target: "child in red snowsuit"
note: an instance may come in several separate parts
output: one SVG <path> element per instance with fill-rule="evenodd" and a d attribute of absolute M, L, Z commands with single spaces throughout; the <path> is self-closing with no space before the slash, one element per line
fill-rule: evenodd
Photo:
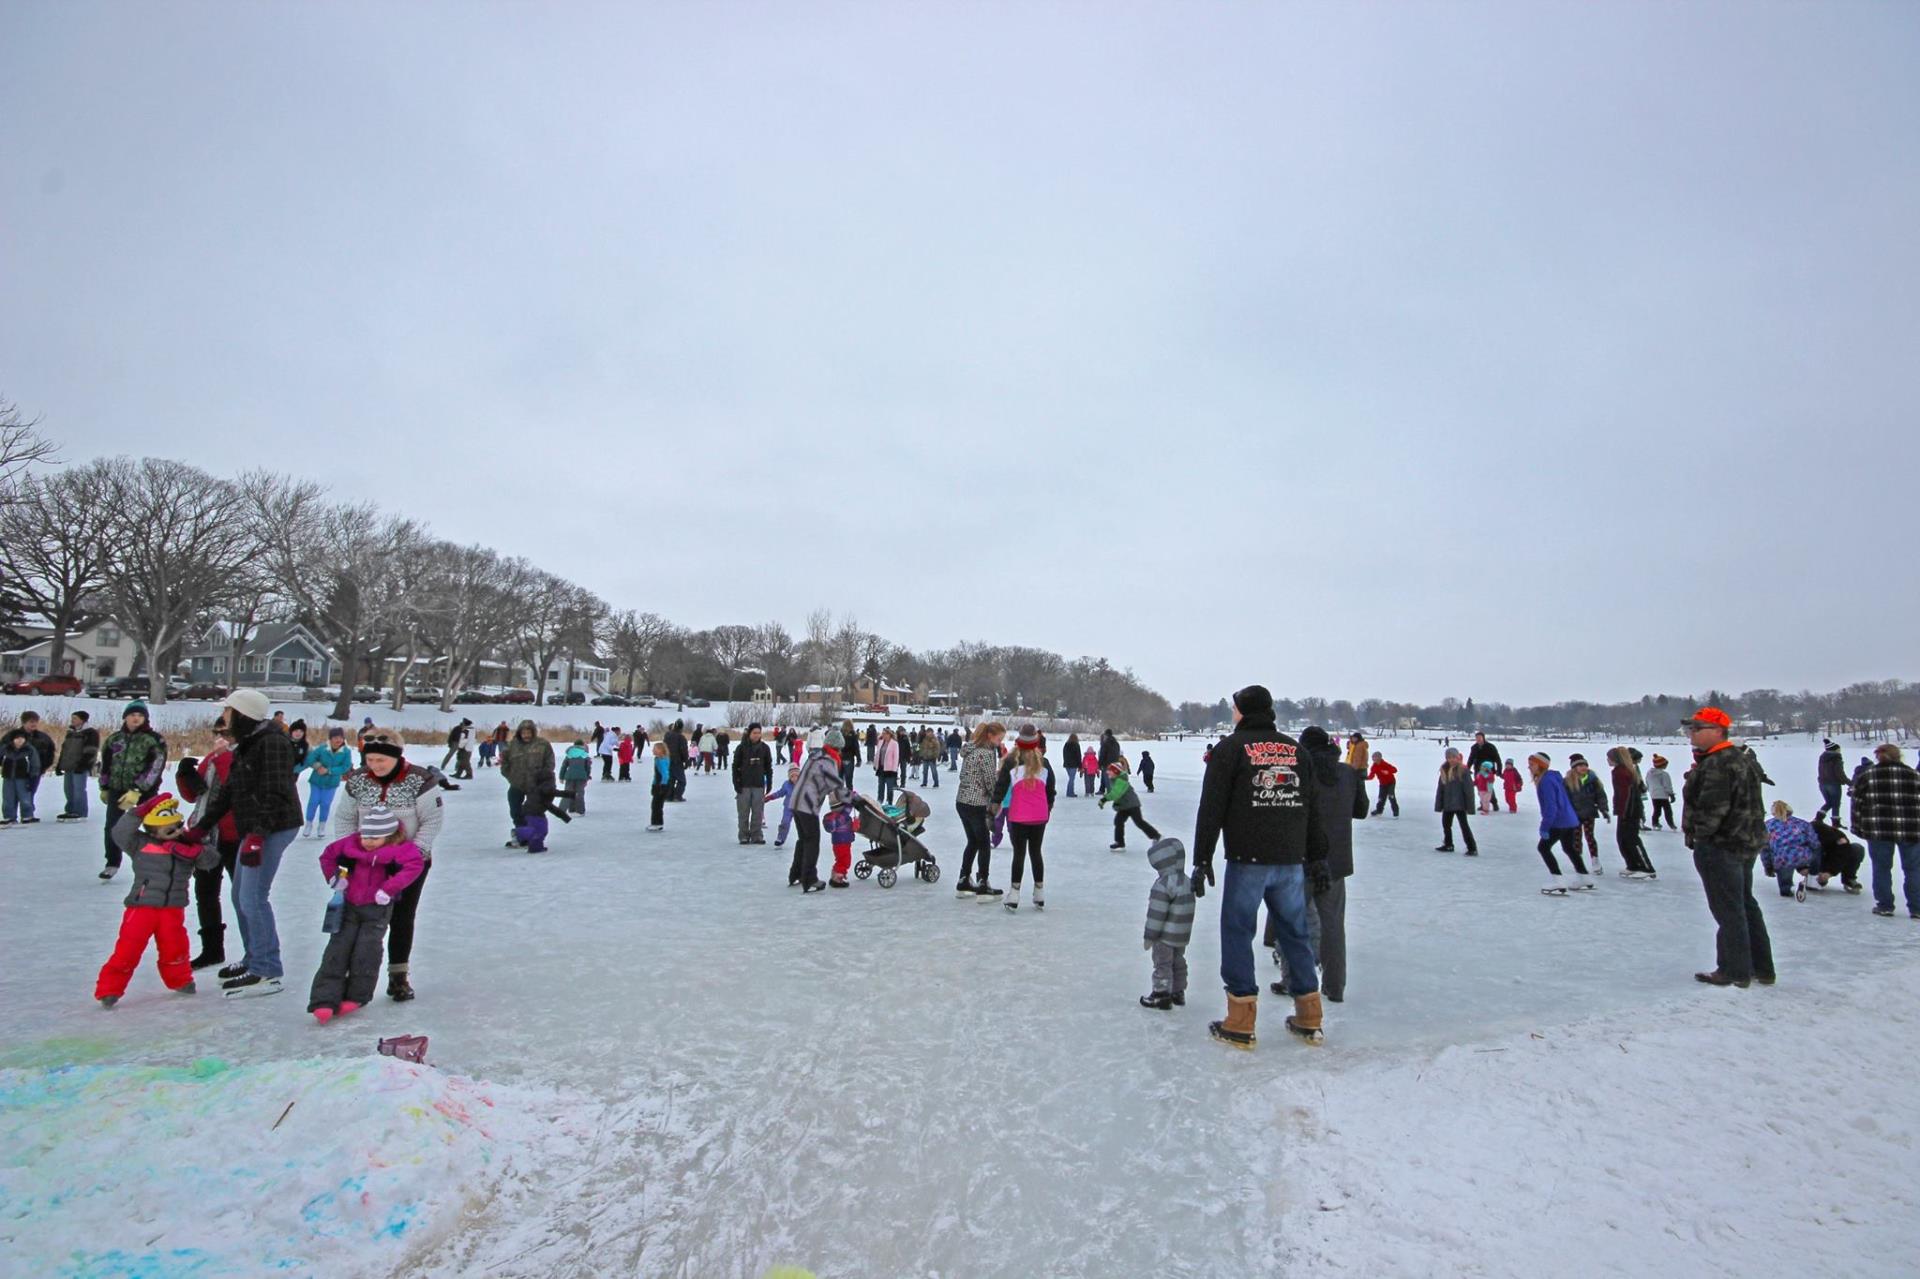
<path fill-rule="evenodd" d="M 829 884 L 833 887 L 848 888 L 847 875 L 851 862 L 853 842 L 858 830 L 858 824 L 850 803 L 844 799 L 822 819 L 821 826 L 830 838 L 834 860 Z"/>
<path fill-rule="evenodd" d="M 1524 782 L 1513 761 L 1508 758 L 1502 776 L 1505 797 L 1509 813 L 1517 812 L 1516 798 L 1524 786 Z"/>
<path fill-rule="evenodd" d="M 618 779 L 622 782 L 631 782 L 631 766 L 635 758 L 637 749 L 634 736 L 630 734 L 622 737 L 619 741 L 616 751 L 619 767 Z"/>
<path fill-rule="evenodd" d="M 210 868 L 219 864 L 219 850 L 194 839 L 183 839 L 185 822 L 174 797 L 161 792 L 123 814 L 113 828 L 115 843 L 129 855 L 134 877 L 114 950 L 98 974 L 94 996 L 104 1007 L 112 1007 L 124 993 L 151 940 L 157 943 L 157 963 L 162 981 L 170 990 L 188 995 L 195 992 L 184 915 L 195 867 Z"/>

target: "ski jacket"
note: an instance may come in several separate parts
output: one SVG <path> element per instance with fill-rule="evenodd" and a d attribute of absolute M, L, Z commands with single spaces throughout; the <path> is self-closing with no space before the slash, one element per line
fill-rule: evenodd
<path fill-rule="evenodd" d="M 342 871 L 347 877 L 344 893 L 346 904 L 363 907 L 377 905 L 375 894 L 383 891 L 391 898 L 397 897 L 424 872 L 426 863 L 422 851 L 412 842 L 404 840 L 372 850 L 366 850 L 357 831 L 327 845 L 318 858 L 323 876 L 330 884 Z"/>
<path fill-rule="evenodd" d="M 672 772 L 672 760 L 670 755 L 653 756 L 654 768 L 654 785 L 667 786 L 671 784 Z"/>
<path fill-rule="evenodd" d="M 849 789 L 840 774 L 840 763 L 837 752 L 828 747 L 809 754 L 801 767 L 802 771 L 795 788 L 792 807 L 795 814 L 816 815 L 820 813 L 826 800 L 847 794 Z"/>
<path fill-rule="evenodd" d="M 1732 855 L 1755 856 L 1768 844 L 1764 823 L 1763 773 L 1751 752 L 1729 741 L 1720 743 L 1689 770 L 1683 782 L 1682 834 L 1688 849 L 1708 848 Z"/>
<path fill-rule="evenodd" d="M 1356 734 L 1349 738 L 1343 762 L 1358 775 L 1364 775 L 1368 769 L 1368 762 L 1370 755 L 1368 744 L 1364 738 Z"/>
<path fill-rule="evenodd" d="M 442 792 L 436 780 L 423 769 L 410 765 L 403 760 L 387 778 L 377 778 L 365 769 L 352 770 L 343 779 L 340 805 L 335 810 L 335 830 L 357 833 L 360 808 L 385 805 L 399 818 L 404 838 L 419 849 L 423 861 L 430 862 L 434 844 L 442 828 L 444 817 Z"/>
<path fill-rule="evenodd" d="M 257 726 L 232 748 L 233 763 L 225 785 L 212 794 L 199 823 L 203 827 L 211 826 L 230 811 L 240 838 L 300 828 L 303 824 L 302 808 L 295 784 L 292 742 L 268 721 Z"/>
<path fill-rule="evenodd" d="M 1463 768 L 1457 775 L 1449 775 L 1444 768 L 1437 782 L 1434 812 L 1471 813 L 1477 805 L 1471 773 Z"/>
<path fill-rule="evenodd" d="M 1161 944 L 1183 950 L 1190 942 L 1196 904 L 1190 880 L 1183 868 L 1185 850 L 1177 839 L 1163 838 L 1155 841 L 1148 850 L 1148 862 L 1158 873 L 1150 892 L 1144 935 L 1144 942 Z"/>
<path fill-rule="evenodd" d="M 1082 773 L 1091 774 L 1098 774 L 1101 770 L 1098 758 L 1094 751 L 1090 749 L 1083 753 L 1081 767 Z"/>
<path fill-rule="evenodd" d="M 1851 827 L 1853 833 L 1865 839 L 1908 844 L 1920 842 L 1920 773 L 1903 763 L 1892 761 L 1876 761 L 1857 774 L 1852 782 L 1853 796 Z"/>
<path fill-rule="evenodd" d="M 116 845 L 128 855 L 134 881 L 123 904 L 128 907 L 184 909 L 188 903 L 195 868 L 211 870 L 220 864 L 220 850 L 211 843 L 192 843 L 158 839 L 144 832 L 136 811 L 128 810 L 115 822 L 111 833 Z"/>
<path fill-rule="evenodd" d="M 836 847 L 851 845 L 858 831 L 858 822 L 850 806 L 843 806 L 831 810 L 822 816 L 821 822 L 823 831 L 828 835 L 829 842 Z"/>
<path fill-rule="evenodd" d="M 1224 839 L 1226 860 L 1244 863 L 1293 865 L 1326 860 L 1328 853 L 1327 836 L 1314 800 L 1313 774 L 1300 767 L 1298 742 L 1278 730 L 1272 715 L 1244 716 L 1238 728 L 1213 749 L 1206 769 L 1196 823 L 1194 865 L 1211 867 L 1216 845 Z"/>
<path fill-rule="evenodd" d="M 54 768 L 57 754 L 56 747 L 50 735 L 42 729 L 24 730 L 27 743 L 35 750 L 40 762 L 39 772 L 43 774 Z"/>
<path fill-rule="evenodd" d="M 1006 807 L 1006 819 L 1010 824 L 1041 825 L 1047 822 L 1057 796 L 1055 778 L 1051 764 L 1042 758 L 1043 770 L 1041 776 L 1027 777 L 1024 768 L 1016 764 L 1016 757 L 1011 753 L 998 770 L 994 790 L 994 802 Z"/>
<path fill-rule="evenodd" d="M 164 774 L 167 761 L 167 746 L 164 738 L 149 727 L 136 730 L 118 730 L 109 737 L 103 750 L 100 774 L 102 795 L 112 803 L 129 790 L 137 791 L 144 798 L 156 791 Z"/>
<path fill-rule="evenodd" d="M 532 793 L 542 788 L 553 790 L 556 763 L 552 744 L 536 735 L 529 740 L 522 738 L 522 731 L 534 730 L 533 720 L 523 720 L 513 735 L 501 748 L 500 769 L 509 785 L 524 792 Z"/>
<path fill-rule="evenodd" d="M 307 772 L 310 786 L 316 789 L 327 790 L 338 788 L 353 767 L 352 753 L 344 744 L 337 748 L 330 745 L 312 747 L 308 752 L 302 768 Z"/>
<path fill-rule="evenodd" d="M 1563 775 L 1556 770 L 1548 769 L 1536 780 L 1536 793 L 1540 811 L 1539 836 L 1544 840 L 1558 831 L 1580 828 L 1580 818 L 1575 810 Z"/>
<path fill-rule="evenodd" d="M 707 733 L 702 735 L 699 741 L 699 750 L 702 755 L 712 755 L 718 750 L 718 741 L 714 734 Z"/>
<path fill-rule="evenodd" d="M 98 730 L 88 727 L 75 732 L 70 730 L 61 742 L 55 770 L 60 774 L 86 776 L 91 774 L 99 758 L 100 736 Z"/>
<path fill-rule="evenodd" d="M 772 751 L 764 741 L 754 742 L 748 741 L 741 744 L 733 753 L 731 763 L 731 776 L 735 792 L 749 789 L 768 789 L 772 786 L 773 764 Z"/>
<path fill-rule="evenodd" d="M 1785 819 L 1769 818 L 1765 823 L 1768 839 L 1767 857 L 1776 869 L 1808 869 L 1817 871 L 1822 861 L 1821 843 L 1811 824 L 1800 818 L 1790 817 Z"/>
<path fill-rule="evenodd" d="M 616 757 L 619 763 L 623 766 L 631 765 L 638 749 L 634 737 L 629 735 L 620 739 L 616 751 Z"/>
<path fill-rule="evenodd" d="M 1654 767 L 1645 774 L 1645 782 L 1649 797 L 1654 800 L 1672 801 L 1676 794 L 1670 774 L 1665 768 Z"/>
<path fill-rule="evenodd" d="M 1524 779 L 1516 767 L 1508 765 L 1502 774 L 1503 788 L 1509 801 L 1524 789 Z"/>
<path fill-rule="evenodd" d="M 596 753 L 603 757 L 617 757 L 622 741 L 610 732 L 603 736 L 597 746 Z"/>
<path fill-rule="evenodd" d="M 1070 734 L 1062 748 L 1061 761 L 1063 769 L 1070 772 L 1077 771 L 1083 771 L 1081 764 L 1083 752 L 1077 734 Z"/>
<path fill-rule="evenodd" d="M 668 750 L 668 757 L 673 763 L 684 765 L 689 757 L 689 745 L 686 735 L 679 728 L 669 730 L 662 739 Z"/>
<path fill-rule="evenodd" d="M 1604 789 L 1590 768 L 1584 780 L 1577 780 L 1571 776 L 1566 777 L 1566 785 L 1574 810 L 1583 824 L 1611 812 Z"/>
<path fill-rule="evenodd" d="M 992 746 L 971 742 L 963 751 L 956 800 L 957 804 L 986 809 L 994 803 L 993 793 L 997 780 L 998 754 Z"/>
<path fill-rule="evenodd" d="M 1105 789 L 1099 800 L 1100 807 L 1112 802 L 1117 812 L 1125 812 L 1139 810 L 1142 806 L 1141 800 L 1123 772 L 1110 775 Z"/>
<path fill-rule="evenodd" d="M 1502 766 L 1502 758 L 1496 745 L 1490 742 L 1477 742 L 1469 750 L 1466 757 L 1466 763 L 1469 770 L 1477 772 L 1481 762 L 1492 762 L 1497 772 Z"/>
<path fill-rule="evenodd" d="M 918 757 L 922 763 L 938 761 L 944 756 L 944 748 L 939 740 L 931 731 L 922 735 L 918 745 Z"/>
<path fill-rule="evenodd" d="M 1142 780 L 1150 783 L 1155 773 L 1155 762 L 1149 753 L 1142 751 L 1138 772 Z"/>
<path fill-rule="evenodd" d="M 1120 743 L 1110 730 L 1102 734 L 1097 761 L 1099 769 L 1103 771 L 1120 758 L 1122 753 Z"/>
<path fill-rule="evenodd" d="M 1382 760 L 1373 764 L 1367 775 L 1367 779 L 1379 782 L 1384 786 L 1394 786 L 1397 775 L 1397 767 Z"/>
<path fill-rule="evenodd" d="M 592 770 L 591 758 L 585 747 L 575 746 L 567 750 L 561 763 L 558 775 L 560 781 L 567 784 L 590 781 Z"/>
<path fill-rule="evenodd" d="M 1301 747 L 1302 768 L 1311 768 L 1314 780 L 1314 802 L 1327 838 L 1329 874 L 1335 878 L 1349 878 L 1354 872 L 1352 824 L 1368 815 L 1367 800 L 1358 771 L 1342 760 L 1339 751 L 1329 742 L 1318 744 L 1303 743 Z"/>
<path fill-rule="evenodd" d="M 9 780 L 37 782 L 43 771 L 40 755 L 24 736 L 16 740 L 10 739 L 0 750 L 0 775 Z"/>
<path fill-rule="evenodd" d="M 1850 779 L 1845 767 L 1843 755 L 1837 746 L 1830 749 L 1824 749 L 1818 759 L 1817 766 L 1817 784 L 1822 785 L 1836 785 L 1844 787 L 1850 784 Z"/>

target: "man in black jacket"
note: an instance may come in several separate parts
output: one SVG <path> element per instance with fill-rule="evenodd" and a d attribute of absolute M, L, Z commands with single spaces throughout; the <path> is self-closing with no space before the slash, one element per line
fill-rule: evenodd
<path fill-rule="evenodd" d="M 668 750 L 669 766 L 669 789 L 668 802 L 683 802 L 686 783 L 686 768 L 689 757 L 689 744 L 681 722 L 676 720 L 663 737 L 663 741 Z"/>
<path fill-rule="evenodd" d="M 1314 893 L 1308 915 L 1309 939 L 1321 966 L 1322 996 L 1329 1002 L 1343 1002 L 1347 975 L 1344 919 L 1346 900 L 1345 881 L 1354 873 L 1353 822 L 1367 817 L 1368 803 L 1359 772 L 1343 761 L 1324 728 L 1316 725 L 1305 729 L 1300 740 L 1302 764 L 1314 774 L 1314 803 L 1326 832 L 1328 844 L 1328 887 Z M 1264 946 L 1275 949 L 1277 941 L 1276 917 L 1269 912 Z M 1284 982 L 1274 982 L 1270 988 L 1276 996 L 1290 993 Z"/>
<path fill-rule="evenodd" d="M 1502 760 L 1499 749 L 1493 744 L 1489 742 L 1484 732 L 1476 732 L 1474 743 L 1467 754 L 1467 765 L 1469 776 L 1477 776 L 1481 763 L 1490 762 L 1497 773 L 1501 770 Z"/>
<path fill-rule="evenodd" d="M 732 755 L 731 773 L 736 799 L 738 838 L 740 844 L 764 844 L 763 817 L 765 796 L 771 785 L 773 764 L 771 750 L 762 740 L 762 727 L 756 722 L 748 726 L 745 739 Z"/>
<path fill-rule="evenodd" d="M 1221 907 L 1221 972 L 1230 1005 L 1226 1020 L 1209 1024 L 1212 1036 L 1242 1048 L 1253 1048 L 1259 986 L 1254 971 L 1253 944 L 1262 902 L 1275 917 L 1278 944 L 1284 955 L 1295 1012 L 1285 1021 L 1290 1030 L 1313 1043 L 1321 1042 L 1323 1011 L 1307 916 L 1308 891 L 1325 891 L 1330 885 L 1327 836 L 1315 798 L 1314 772 L 1301 761 L 1299 744 L 1277 729 L 1271 694 L 1263 686 L 1251 685 L 1233 696 L 1235 731 L 1211 751 L 1197 818 L 1192 881 L 1197 897 L 1215 880 L 1212 862 L 1215 846 L 1225 836 L 1227 864 Z"/>

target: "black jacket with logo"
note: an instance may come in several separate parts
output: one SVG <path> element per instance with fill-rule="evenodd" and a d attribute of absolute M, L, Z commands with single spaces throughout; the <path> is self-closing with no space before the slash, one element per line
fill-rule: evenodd
<path fill-rule="evenodd" d="M 1211 866 L 1216 843 L 1224 836 L 1228 862 L 1293 865 L 1328 859 L 1328 839 L 1315 798 L 1316 783 L 1311 769 L 1302 766 L 1301 749 L 1294 739 L 1278 730 L 1272 716 L 1246 716 L 1234 732 L 1214 748 L 1206 770 L 1196 827 L 1194 865 Z"/>

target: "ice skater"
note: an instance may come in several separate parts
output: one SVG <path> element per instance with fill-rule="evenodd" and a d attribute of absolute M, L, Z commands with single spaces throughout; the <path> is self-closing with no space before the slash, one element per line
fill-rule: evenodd
<path fill-rule="evenodd" d="M 122 814 L 113 826 L 113 837 L 130 860 L 133 876 L 114 950 L 98 974 L 93 995 L 103 1007 L 112 1008 L 124 994 L 150 940 L 156 944 L 159 973 L 166 988 L 182 995 L 195 993 L 184 914 L 195 869 L 219 865 L 219 850 L 188 834 L 176 799 L 161 792 Z"/>
<path fill-rule="evenodd" d="M 659 833 L 664 830 L 664 805 L 671 800 L 674 786 L 674 774 L 671 753 L 667 744 L 663 741 L 653 743 L 650 796 L 651 805 L 648 832 Z"/>
<path fill-rule="evenodd" d="M 852 794 L 848 792 L 835 799 L 834 806 L 822 819 L 822 827 L 829 840 L 833 855 L 833 867 L 829 882 L 830 887 L 843 889 L 849 887 L 847 876 L 852 860 L 852 850 L 859 826 L 852 804 Z"/>
<path fill-rule="evenodd" d="M 328 918 L 332 934 L 310 987 L 309 1012 L 323 1025 L 335 1016 L 349 1014 L 372 1000 L 382 968 L 384 940 L 391 920 L 392 903 L 425 871 L 421 849 L 403 835 L 401 817 L 385 805 L 360 809 L 357 832 L 329 844 L 318 857 L 323 876 L 341 898 L 339 910 L 329 907 Z"/>
<path fill-rule="evenodd" d="M 1030 858 L 1034 876 L 1033 906 L 1037 911 L 1044 908 L 1044 865 L 1042 849 L 1046 827 L 1056 796 L 1055 778 L 1050 762 L 1046 759 L 1044 741 L 1034 725 L 1022 725 L 1013 750 L 1000 766 L 994 792 L 994 804 L 1005 811 L 1013 847 L 1012 880 L 1002 904 L 1011 912 L 1019 909 L 1024 868 Z"/>
<path fill-rule="evenodd" d="M 1580 821 L 1563 776 L 1551 767 L 1550 757 L 1544 752 L 1537 752 L 1529 757 L 1529 770 L 1533 777 L 1540 811 L 1539 840 L 1537 847 L 1551 877 L 1541 891 L 1546 895 L 1565 896 L 1569 890 L 1591 890 L 1597 885 L 1588 874 L 1581 850 Z M 1571 883 L 1564 879 L 1553 850 L 1556 842 L 1567 855 L 1574 869 Z"/>
<path fill-rule="evenodd" d="M 1099 806 L 1103 807 L 1111 801 L 1114 806 L 1114 842 L 1109 846 L 1111 850 L 1125 849 L 1125 824 L 1131 820 L 1149 840 L 1159 840 L 1160 833 L 1144 819 L 1142 805 L 1138 792 L 1133 788 L 1121 763 L 1117 762 L 1109 767 L 1107 786 L 1099 801 Z"/>
<path fill-rule="evenodd" d="M 774 846 L 782 847 L 787 839 L 793 819 L 792 797 L 801 772 L 799 766 L 789 766 L 785 783 L 779 788 L 768 793 L 763 801 L 770 804 L 776 800 L 783 801 L 783 808 Z"/>
<path fill-rule="evenodd" d="M 1379 789 L 1372 815 L 1380 816 L 1386 807 L 1391 806 L 1394 818 L 1399 818 L 1400 812 L 1397 797 L 1397 768 L 1387 761 L 1384 755 L 1377 750 L 1372 753 L 1372 764 L 1366 778 L 1378 783 Z"/>

